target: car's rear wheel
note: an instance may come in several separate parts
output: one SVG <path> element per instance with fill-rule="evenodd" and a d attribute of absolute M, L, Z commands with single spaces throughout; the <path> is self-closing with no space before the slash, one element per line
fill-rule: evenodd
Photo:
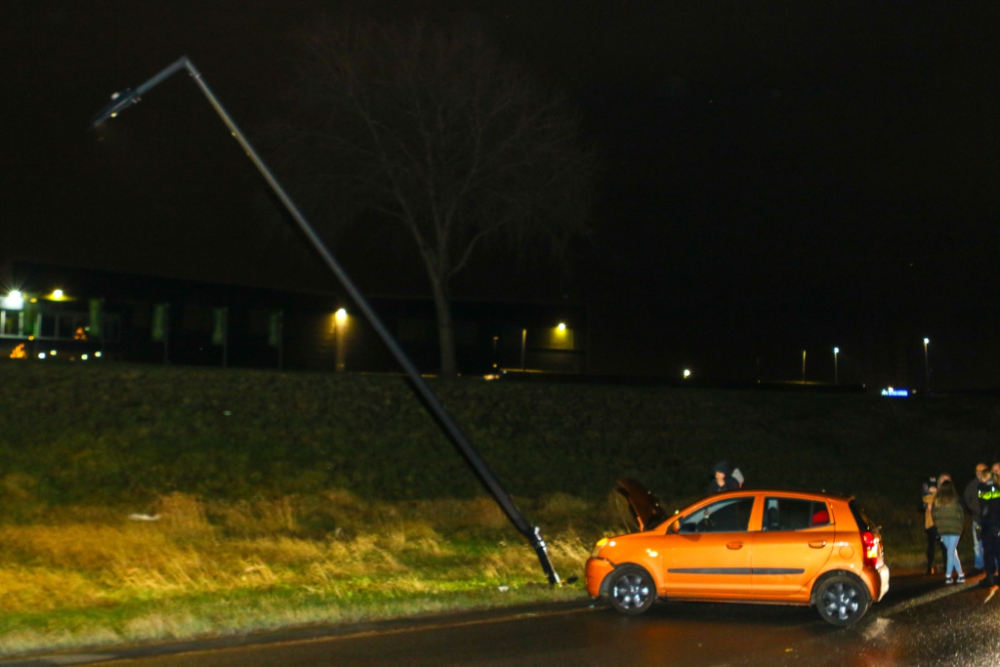
<path fill-rule="evenodd" d="M 834 574 L 823 578 L 817 583 L 814 598 L 816 608 L 821 617 L 826 621 L 836 626 L 846 627 L 858 622 L 867 612 L 871 604 L 871 596 L 866 586 L 854 577 L 844 574 Z"/>
<path fill-rule="evenodd" d="M 656 587 L 652 576 L 643 568 L 637 565 L 622 565 L 608 575 L 608 599 L 612 607 L 623 614 L 636 615 L 646 612 L 656 599 Z"/>

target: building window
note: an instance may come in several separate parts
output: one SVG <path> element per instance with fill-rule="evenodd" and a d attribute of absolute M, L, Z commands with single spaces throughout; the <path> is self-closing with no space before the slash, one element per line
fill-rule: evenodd
<path fill-rule="evenodd" d="M 184 307 L 182 318 L 182 328 L 187 331 L 208 332 L 212 332 L 214 327 L 214 312 L 212 308 L 207 306 L 192 305 L 188 305 Z"/>
<path fill-rule="evenodd" d="M 5 337 L 21 337 L 23 332 L 23 314 L 21 311 L 5 310 L 0 310 L 0 336 Z"/>

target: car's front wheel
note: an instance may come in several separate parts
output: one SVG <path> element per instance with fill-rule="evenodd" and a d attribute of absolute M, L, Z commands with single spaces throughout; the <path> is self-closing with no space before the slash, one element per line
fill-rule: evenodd
<path fill-rule="evenodd" d="M 816 609 L 824 620 L 834 625 L 844 627 L 851 625 L 859 621 L 867 612 L 871 604 L 871 596 L 866 586 L 854 577 L 846 574 L 833 574 L 822 579 L 817 583 L 814 599 Z"/>
<path fill-rule="evenodd" d="M 643 568 L 637 565 L 622 565 L 608 575 L 608 599 L 612 607 L 623 614 L 636 615 L 646 612 L 656 599 L 656 585 L 651 575 Z"/>

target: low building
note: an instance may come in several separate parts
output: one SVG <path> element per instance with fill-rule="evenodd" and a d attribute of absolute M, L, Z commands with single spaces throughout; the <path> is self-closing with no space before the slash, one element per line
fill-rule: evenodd
<path fill-rule="evenodd" d="M 0 354 L 37 360 L 118 361 L 329 371 L 392 372 L 400 368 L 369 323 L 343 294 L 295 292 L 15 261 L 9 272 L 14 282 L 0 297 Z M 455 301 L 452 308 L 459 369 L 465 374 L 487 374 L 504 368 L 569 373 L 587 373 L 587 310 L 579 304 L 543 304 Z M 369 303 L 421 372 L 434 372 L 438 365 L 438 333 L 433 302 L 429 299 L 371 297 Z"/>

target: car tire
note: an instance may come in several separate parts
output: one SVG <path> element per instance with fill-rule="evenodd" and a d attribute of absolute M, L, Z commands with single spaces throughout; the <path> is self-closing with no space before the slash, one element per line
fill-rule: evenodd
<path fill-rule="evenodd" d="M 826 622 L 839 627 L 847 627 L 862 619 L 872 604 L 870 592 L 863 582 L 848 574 L 835 573 L 821 578 L 815 586 L 813 600 L 818 613 Z"/>
<path fill-rule="evenodd" d="M 642 614 L 650 608 L 657 597 L 655 581 L 647 570 L 637 565 L 626 564 L 618 567 L 608 575 L 607 589 L 607 598 L 612 607 L 623 614 L 632 615 Z"/>

